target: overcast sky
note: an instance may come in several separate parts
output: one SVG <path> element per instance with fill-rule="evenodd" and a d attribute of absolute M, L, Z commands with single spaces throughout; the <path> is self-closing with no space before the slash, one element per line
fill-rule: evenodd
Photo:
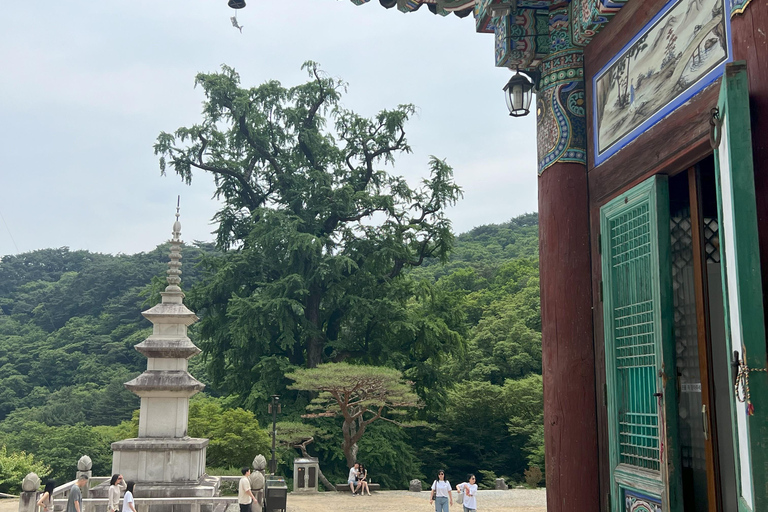
<path fill-rule="evenodd" d="M 180 194 L 184 240 L 212 240 L 210 219 L 216 209 L 211 181 L 199 173 L 188 187 L 176 175 L 161 176 L 152 145 L 158 133 L 199 122 L 202 93 L 192 87 L 196 72 L 217 70 L 222 63 L 235 67 L 247 87 L 274 78 L 289 86 L 306 81 L 300 64 L 309 59 L 319 62 L 325 71 L 350 83 L 343 104 L 367 116 L 402 103 L 414 103 L 420 112 L 406 128 L 413 154 L 399 158 L 394 172 L 414 182 L 426 174 L 429 154 L 447 159 L 466 195 L 449 213 L 457 233 L 482 224 L 503 222 L 519 214 L 537 210 L 535 116 L 514 120 L 507 113 L 501 89 L 510 76 L 509 70 L 493 67 L 493 35 L 475 33 L 473 19 L 434 16 L 425 8 L 409 15 L 382 8 L 377 1 L 358 7 L 347 0 L 247 0 L 249 6 L 237 12 L 242 34 L 230 25 L 227 0 L 111 0 L 107 2 L 50 0 L 37 2 L 2 2 L 0 9 L 0 195 L 0 255 L 61 246 L 110 253 L 132 253 L 150 250 L 170 237 L 176 198 Z"/>

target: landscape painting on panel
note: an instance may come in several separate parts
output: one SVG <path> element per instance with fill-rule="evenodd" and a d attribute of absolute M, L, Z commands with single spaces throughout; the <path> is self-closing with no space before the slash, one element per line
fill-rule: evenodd
<path fill-rule="evenodd" d="M 655 114 L 667 115 L 661 111 L 675 99 L 691 88 L 717 66 L 728 60 L 728 47 L 723 0 L 678 0 L 614 59 L 596 76 L 594 85 L 597 152 L 599 156 Z"/>

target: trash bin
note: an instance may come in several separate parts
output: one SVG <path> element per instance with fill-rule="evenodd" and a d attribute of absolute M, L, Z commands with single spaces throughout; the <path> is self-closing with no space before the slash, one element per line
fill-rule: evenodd
<path fill-rule="evenodd" d="M 286 512 L 287 495 L 288 489 L 284 478 L 275 476 L 268 476 L 266 480 L 265 491 L 265 501 L 264 512 Z"/>

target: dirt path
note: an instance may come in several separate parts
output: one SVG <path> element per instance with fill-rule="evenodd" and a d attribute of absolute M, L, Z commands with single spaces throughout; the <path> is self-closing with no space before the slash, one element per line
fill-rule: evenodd
<path fill-rule="evenodd" d="M 429 506 L 429 492 L 414 493 L 406 491 L 384 491 L 375 493 L 371 497 L 365 496 L 353 497 L 349 493 L 289 494 L 287 512 L 429 512 L 434 510 L 434 506 Z M 509 512 L 546 512 L 545 490 L 478 491 L 478 511 Z M 454 502 L 451 512 L 459 512 L 463 509 Z"/>

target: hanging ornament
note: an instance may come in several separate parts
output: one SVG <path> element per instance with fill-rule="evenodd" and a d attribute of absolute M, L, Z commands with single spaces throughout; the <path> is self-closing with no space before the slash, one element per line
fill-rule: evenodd
<path fill-rule="evenodd" d="M 230 19 L 233 27 L 238 28 L 241 34 L 242 32 L 243 26 L 239 25 L 238 21 L 236 16 L 232 16 Z"/>
<path fill-rule="evenodd" d="M 243 26 L 239 25 L 237 17 L 236 11 L 245 7 L 246 5 L 245 0 L 229 0 L 227 5 L 231 8 L 235 10 L 235 15 L 229 18 L 233 27 L 238 29 L 242 33 Z"/>

